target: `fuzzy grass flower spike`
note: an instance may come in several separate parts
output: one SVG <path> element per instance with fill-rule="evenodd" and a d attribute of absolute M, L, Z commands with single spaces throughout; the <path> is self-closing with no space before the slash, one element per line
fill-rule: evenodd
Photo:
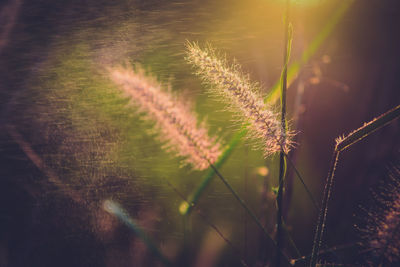
<path fill-rule="evenodd" d="M 396 167 L 393 167 L 389 177 L 390 179 L 381 185 L 380 191 L 374 193 L 375 199 L 374 208 L 368 211 L 367 212 L 367 224 L 365 228 L 360 230 L 363 232 L 364 246 L 367 250 L 371 250 L 370 266 L 397 266 L 400 262 L 400 168 Z"/>
<path fill-rule="evenodd" d="M 249 78 L 240 71 L 240 67 L 236 64 L 229 66 L 227 62 L 218 58 L 212 48 L 201 49 L 197 44 L 188 42 L 187 45 L 187 61 L 196 67 L 197 71 L 197 75 L 201 77 L 204 82 L 209 85 L 209 91 L 230 104 L 233 110 L 240 114 L 244 121 L 244 125 L 249 125 L 250 132 L 255 138 L 263 140 L 264 154 L 267 156 L 280 151 L 282 147 L 287 154 L 291 147 L 291 137 L 293 134 L 288 131 L 285 133 L 278 118 L 278 114 L 265 104 L 262 98 L 259 94 L 259 87 L 255 84 L 250 82 Z"/>
<path fill-rule="evenodd" d="M 186 163 L 192 165 L 194 169 L 203 170 L 207 168 L 217 160 L 220 154 L 220 145 L 215 138 L 209 137 L 207 129 L 204 122 L 199 124 L 197 119 L 187 104 L 179 100 L 168 90 L 163 90 L 161 85 L 154 79 L 146 76 L 143 70 L 134 71 L 130 69 L 120 67 L 118 68 L 110 69 L 111 78 L 122 90 L 139 109 L 147 114 L 148 118 L 155 122 L 156 126 L 160 133 L 160 139 L 168 144 L 168 149 L 185 158 Z"/>

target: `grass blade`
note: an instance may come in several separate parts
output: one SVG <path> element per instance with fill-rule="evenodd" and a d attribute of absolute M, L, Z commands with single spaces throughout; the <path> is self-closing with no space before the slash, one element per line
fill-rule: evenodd
<path fill-rule="evenodd" d="M 212 180 L 215 174 L 214 168 L 209 168 L 201 183 L 197 188 L 195 192 L 189 197 L 188 201 L 182 202 L 179 208 L 179 212 L 183 215 L 189 215 L 193 207 L 197 204 L 198 200 L 203 192 L 208 186 Z M 244 129 L 235 134 L 228 145 L 226 147 L 222 154 L 218 160 L 214 165 L 215 168 L 218 169 L 225 163 L 227 159 L 231 154 L 231 153 L 242 138 L 242 137 L 246 135 L 247 131 L 248 130 Z"/>
<path fill-rule="evenodd" d="M 283 133 L 284 139 L 286 134 L 286 103 L 287 81 L 287 72 L 291 49 L 292 39 L 292 29 L 289 21 L 290 9 L 290 0 L 287 0 L 286 3 L 285 25 L 284 52 L 284 64 L 281 77 L 281 98 L 281 125 Z M 281 147 L 280 155 L 279 168 L 279 183 L 277 197 L 277 237 L 276 235 L 278 251 L 282 250 L 283 233 L 282 229 L 283 225 L 282 210 L 283 212 L 283 198 L 284 178 L 285 180 L 287 165 L 286 167 L 285 151 L 283 147 Z M 279 267 L 281 266 L 280 254 L 277 251 L 276 258 L 276 266 Z"/>
<path fill-rule="evenodd" d="M 315 267 L 317 263 L 320 248 L 322 241 L 322 237 L 324 230 L 326 221 L 328 206 L 329 201 L 333 185 L 334 176 L 336 167 L 340 152 L 346 149 L 357 142 L 361 140 L 370 134 L 394 120 L 400 117 L 400 105 L 399 105 L 385 113 L 369 122 L 365 124 L 345 137 L 340 137 L 336 139 L 336 143 L 331 164 L 326 181 L 323 197 L 321 208 L 319 215 L 315 234 L 310 263 L 310 267 Z"/>
<path fill-rule="evenodd" d="M 162 253 L 148 236 L 131 217 L 129 217 L 126 211 L 121 207 L 117 203 L 107 199 L 104 203 L 104 209 L 111 214 L 115 216 L 123 222 L 137 237 L 141 239 L 146 246 L 151 252 L 155 256 L 166 266 L 174 266 Z"/>
<path fill-rule="evenodd" d="M 341 137 L 336 140 L 337 144 L 336 145 L 336 151 L 342 151 L 359 141 L 366 137 L 370 134 L 389 123 L 393 120 L 400 116 L 400 105 L 399 105 L 385 113 L 369 122 L 364 124 L 363 126 L 344 137 Z"/>
<path fill-rule="evenodd" d="M 333 31 L 335 27 L 339 22 L 355 0 L 343 1 L 343 2 L 328 21 L 321 31 L 313 40 L 309 46 L 303 53 L 301 59 L 292 63 L 288 68 L 287 72 L 288 86 L 294 81 L 303 65 L 306 64 L 319 48 L 322 44 Z M 190 214 L 191 210 L 191 206 L 196 205 L 196 204 L 204 191 L 212 180 L 215 174 L 214 170 L 209 168 L 202 181 L 187 202 L 184 202 L 180 205 L 179 210 L 182 215 Z M 242 137 L 245 135 L 246 131 L 242 130 L 234 135 L 232 139 L 225 149 L 223 153 L 214 165 L 216 168 L 220 168 L 225 162 L 237 145 Z M 269 91 L 268 96 L 263 100 L 267 103 L 275 103 L 279 98 L 280 90 L 281 86 L 279 80 Z"/>
<path fill-rule="evenodd" d="M 344 15 L 350 7 L 354 2 L 354 0 L 350 0 L 346 1 L 343 1 L 341 5 L 338 8 L 319 33 L 312 41 L 310 44 L 302 54 L 301 59 L 293 62 L 288 69 L 287 76 L 289 86 L 296 78 L 300 70 L 311 58 L 318 50 L 324 42 L 329 36 L 333 31 Z M 279 80 L 270 90 L 268 95 L 265 99 L 265 102 L 271 103 L 275 103 L 279 99 L 279 95 L 281 90 L 281 84 Z"/>

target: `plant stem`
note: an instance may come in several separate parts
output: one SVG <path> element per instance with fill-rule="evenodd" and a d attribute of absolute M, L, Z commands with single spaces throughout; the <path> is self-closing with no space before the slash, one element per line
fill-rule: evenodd
<path fill-rule="evenodd" d="M 305 65 L 331 33 L 354 1 L 355 0 L 343 1 L 343 2 L 329 19 L 322 29 L 315 37 L 307 48 L 302 54 L 301 59 L 292 63 L 287 72 L 288 74 L 288 83 L 292 82 L 296 77 L 300 69 Z M 214 177 L 214 171 L 209 168 L 201 183 L 196 189 L 192 196 L 188 200 L 180 205 L 179 210 L 182 215 L 190 214 L 193 206 L 195 205 L 202 194 Z M 236 133 L 229 144 L 224 151 L 222 155 L 214 165 L 218 168 L 223 165 L 229 155 L 230 155 L 246 132 L 245 129 Z M 278 100 L 281 83 L 278 81 L 269 91 L 268 95 L 264 98 L 264 102 L 273 104 Z"/>
<path fill-rule="evenodd" d="M 183 222 L 183 249 L 182 257 L 183 265 L 189 266 L 190 265 L 190 261 L 192 258 L 192 241 L 191 243 L 192 235 L 192 217 L 190 216 L 184 215 L 186 216 L 182 216 Z"/>
<path fill-rule="evenodd" d="M 386 125 L 392 121 L 400 117 L 400 104 L 394 108 L 365 124 L 363 126 L 344 137 L 339 138 L 336 140 L 336 144 L 333 155 L 331 164 L 325 186 L 321 209 L 319 215 L 318 220 L 313 246 L 310 263 L 310 267 L 315 267 L 317 263 L 319 251 L 326 220 L 329 199 L 332 190 L 334 174 L 340 152 L 346 149 L 382 127 Z"/>
<path fill-rule="evenodd" d="M 291 166 L 297 176 L 305 189 L 313 205 L 317 212 L 318 212 L 319 208 L 318 205 L 315 200 L 311 192 L 305 183 L 304 180 L 299 172 L 296 167 L 292 160 L 291 160 L 287 154 L 285 154 L 286 160 Z"/>
<path fill-rule="evenodd" d="M 277 254 L 284 257 L 286 261 L 290 264 L 290 260 L 289 259 L 283 252 L 283 251 L 278 248 L 277 245 L 273 239 L 262 225 L 261 223 L 255 214 L 250 210 L 246 204 L 228 182 L 221 174 L 217 169 L 216 167 L 211 164 L 210 163 L 210 167 L 214 170 L 216 174 L 233 195 L 238 201 L 244 209 L 250 216 L 268 239 L 272 242 L 277 249 Z"/>
<path fill-rule="evenodd" d="M 338 159 L 339 153 L 341 152 L 335 150 L 333 154 L 331 163 L 330 167 L 326 181 L 323 197 L 322 204 L 318 219 L 316 231 L 314 239 L 313 247 L 311 256 L 310 265 L 311 267 L 315 267 L 317 263 L 317 260 L 321 243 L 321 239 L 324 229 L 326 219 L 328 204 L 333 184 L 333 179 Z"/>
<path fill-rule="evenodd" d="M 244 267 L 248 267 L 249 266 L 246 262 L 245 260 L 240 257 L 240 250 L 233 245 L 233 244 L 223 233 L 216 225 L 212 223 L 208 217 L 200 210 L 198 206 L 193 206 L 194 209 L 199 215 L 210 227 L 214 229 L 217 234 L 225 241 L 225 243 L 229 245 L 239 258 L 241 263 Z M 187 202 L 186 197 L 175 187 L 166 179 L 165 180 L 166 182 L 181 199 Z M 188 215 L 182 216 L 185 218 L 191 218 L 190 214 L 186 214 Z M 189 266 L 189 261 L 186 261 L 184 265 L 181 266 Z M 188 258 L 191 258 L 190 254 L 189 256 L 188 254 Z"/>
<path fill-rule="evenodd" d="M 400 116 L 400 104 L 392 109 L 383 114 L 369 122 L 364 124 L 363 126 L 349 134 L 345 137 L 337 139 L 337 143 L 336 148 L 339 151 L 343 151 L 348 147 L 359 141 L 375 131 L 389 123 L 393 120 Z"/>
<path fill-rule="evenodd" d="M 209 168 L 206 174 L 201 183 L 197 188 L 195 192 L 189 197 L 188 201 L 185 201 L 180 205 L 179 210 L 182 215 L 187 215 L 191 213 L 192 209 L 197 203 L 198 200 L 204 191 L 212 180 L 215 174 L 214 168 Z M 237 133 L 236 133 L 224 150 L 223 154 L 220 157 L 214 166 L 218 169 L 223 165 L 243 136 L 246 135 L 247 131 L 248 130 L 244 129 Z"/>
<path fill-rule="evenodd" d="M 318 34 L 313 38 L 311 42 L 304 51 L 300 59 L 293 62 L 288 70 L 288 80 L 289 84 L 295 80 L 301 68 L 306 64 L 307 64 L 324 42 L 330 35 L 346 13 L 355 1 L 356 0 L 345 0 L 347 1 L 342 1 L 335 11 Z M 272 103 L 276 102 L 279 98 L 280 81 L 277 81 L 271 89 L 268 95 L 264 100 L 265 103 Z"/>
<path fill-rule="evenodd" d="M 277 239 L 276 237 L 278 251 L 282 249 L 282 208 L 283 210 L 282 204 L 283 186 L 284 188 L 283 181 L 286 170 L 286 164 L 284 156 L 282 152 L 280 152 L 280 156 L 279 177 L 279 184 L 277 198 Z M 280 267 L 280 255 L 281 254 L 277 253 L 276 258 L 276 267 Z"/>
<path fill-rule="evenodd" d="M 107 199 L 104 203 L 104 209 L 108 212 L 114 215 L 118 218 L 135 233 L 136 236 L 141 239 L 146 246 L 151 252 L 155 256 L 159 259 L 158 260 L 166 266 L 174 266 L 167 257 L 166 258 L 154 243 L 132 218 L 128 215 L 126 211 L 121 207 L 117 203 Z"/>
<path fill-rule="evenodd" d="M 286 102 L 287 80 L 287 74 L 288 60 L 290 52 L 291 39 L 289 31 L 289 20 L 290 0 L 287 0 L 286 3 L 285 22 L 284 53 L 284 63 L 281 80 L 281 122 L 282 132 L 285 139 L 286 132 Z M 280 267 L 281 263 L 279 250 L 280 251 L 282 247 L 282 211 L 283 209 L 282 204 L 284 183 L 283 182 L 286 171 L 286 166 L 284 146 L 281 146 L 280 156 L 279 171 L 279 184 L 277 198 L 277 245 L 278 251 L 276 255 L 276 266 Z M 282 141 L 285 143 L 285 140 Z"/>

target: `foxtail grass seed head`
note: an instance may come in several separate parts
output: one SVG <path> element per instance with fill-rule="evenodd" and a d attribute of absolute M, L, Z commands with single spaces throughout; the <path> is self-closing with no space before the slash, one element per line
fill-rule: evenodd
<path fill-rule="evenodd" d="M 373 209 L 367 211 L 367 215 L 366 226 L 362 229 L 360 229 L 363 234 L 364 242 L 363 244 L 367 251 L 371 250 L 370 266 L 399 266 L 400 262 L 400 168 L 392 168 L 389 182 L 386 181 L 379 192 L 375 192 L 375 201 Z"/>
<path fill-rule="evenodd" d="M 162 90 L 162 86 L 153 79 L 146 76 L 142 70 L 136 71 L 125 68 L 115 68 L 110 70 L 111 78 L 122 90 L 140 110 L 146 113 L 148 117 L 156 123 L 156 127 L 160 132 L 160 138 L 168 144 L 168 149 L 173 151 L 179 155 L 185 157 L 185 162 L 191 165 L 196 169 L 201 170 L 208 168 L 210 163 L 214 163 L 218 158 L 220 154 L 220 145 L 215 138 L 210 138 L 204 122 L 198 125 L 197 118 L 191 111 L 189 106 L 173 96 L 171 92 Z"/>
<path fill-rule="evenodd" d="M 245 121 L 244 124 L 249 126 L 250 131 L 253 136 L 263 141 L 264 152 L 265 156 L 278 152 L 283 148 L 286 153 L 291 149 L 291 139 L 292 135 L 289 131 L 285 132 L 283 129 L 277 113 L 265 104 L 258 92 L 258 86 L 250 82 L 249 78 L 240 71 L 240 67 L 236 64 L 229 66 L 227 62 L 218 58 L 212 48 L 201 49 L 197 44 L 187 42 L 187 61 L 196 67 L 197 71 L 197 75 L 201 77 L 204 82 L 209 85 L 210 92 L 216 95 L 229 103 L 233 107 L 233 111 L 237 111 Z"/>

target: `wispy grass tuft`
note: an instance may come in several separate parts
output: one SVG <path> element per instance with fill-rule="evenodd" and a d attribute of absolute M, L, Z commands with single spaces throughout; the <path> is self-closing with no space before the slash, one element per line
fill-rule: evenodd
<path fill-rule="evenodd" d="M 343 1 L 321 30 L 315 37 L 310 44 L 302 54 L 301 60 L 293 62 L 288 68 L 288 83 L 289 85 L 295 80 L 301 69 L 308 62 L 330 35 L 354 2 L 354 0 L 350 0 L 348 1 Z M 179 208 L 182 215 L 189 214 L 192 206 L 196 204 L 204 191 L 212 180 L 215 174 L 215 172 L 210 168 L 203 178 L 202 181 L 189 199 L 189 203 L 183 202 Z M 235 134 L 231 141 L 229 142 L 219 160 L 214 164 L 219 168 L 221 167 L 229 156 L 234 150 L 242 137 L 247 134 L 247 130 L 243 129 Z M 279 98 L 281 87 L 281 81 L 279 80 L 270 89 L 268 94 L 264 99 L 264 103 L 274 104 Z"/>
<path fill-rule="evenodd" d="M 366 249 L 370 257 L 367 259 L 369 266 L 394 266 L 395 264 L 400 262 L 400 182 L 400 171 L 399 167 L 391 167 L 390 172 L 389 179 L 383 180 L 379 189 L 373 191 L 374 196 L 374 202 L 371 208 L 366 209 L 367 214 L 365 227 L 360 230 L 364 233 L 362 247 Z"/>
<path fill-rule="evenodd" d="M 110 69 L 110 75 L 112 80 L 119 85 L 122 90 L 140 110 L 145 112 L 148 118 L 155 122 L 157 128 L 161 131 L 160 138 L 168 144 L 167 149 L 175 152 L 180 156 L 185 157 L 186 163 L 192 165 L 194 169 L 203 170 L 216 161 L 221 154 L 220 145 L 215 138 L 208 136 L 208 131 L 204 122 L 200 124 L 188 105 L 174 97 L 171 92 L 162 90 L 162 86 L 153 79 L 145 75 L 143 70 L 134 71 L 126 68 L 118 68 L 114 69 Z"/>
<path fill-rule="evenodd" d="M 202 50 L 197 44 L 188 42 L 187 45 L 187 61 L 193 65 L 197 70 L 196 74 L 201 77 L 203 81 L 209 85 L 209 91 L 223 101 L 227 102 L 232 108 L 232 110 L 239 114 L 243 120 L 243 125 L 248 127 L 250 134 L 263 142 L 263 146 L 265 157 L 278 152 L 283 148 L 286 153 L 289 151 L 292 145 L 290 141 L 291 134 L 289 130 L 286 134 L 278 118 L 279 114 L 263 102 L 263 98 L 259 94 L 259 89 L 257 84 L 251 82 L 247 75 L 243 74 L 238 64 L 229 65 L 226 61 L 219 58 L 211 47 Z"/>
<path fill-rule="evenodd" d="M 262 140 L 265 156 L 280 152 L 284 161 L 284 155 L 288 153 L 292 145 L 291 142 L 292 133 L 286 130 L 286 121 L 284 113 L 281 122 L 279 119 L 279 114 L 275 112 L 263 102 L 263 98 L 259 94 L 259 89 L 257 84 L 250 82 L 249 76 L 243 74 L 239 65 L 234 63 L 231 67 L 225 60 L 219 59 L 215 52 L 210 46 L 205 49 L 201 49 L 197 44 L 188 42 L 187 45 L 187 61 L 192 64 L 197 70 L 197 74 L 209 85 L 210 91 L 222 100 L 228 103 L 243 119 L 243 125 L 248 127 L 250 133 L 255 137 Z M 214 171 L 256 223 L 264 232 L 267 237 L 271 238 L 257 218 L 248 208 L 244 202 L 237 194 L 229 184 L 220 174 L 216 168 L 211 164 Z M 288 260 L 285 254 L 282 253 L 280 242 L 281 233 L 280 230 L 281 222 L 278 228 L 279 235 L 278 242 L 273 244 L 277 247 L 277 256 L 280 261 L 281 254 Z M 287 69 L 287 57 L 285 56 L 285 69 Z"/>
<path fill-rule="evenodd" d="M 157 127 L 163 134 L 162 138 L 169 143 L 174 150 L 181 156 L 185 156 L 187 161 L 196 168 L 200 170 L 211 167 L 220 179 L 244 209 L 251 217 L 267 238 L 276 246 L 272 238 L 255 215 L 228 182 L 221 174 L 213 164 L 217 159 L 220 154 L 219 149 L 220 144 L 215 142 L 215 138 L 208 137 L 206 129 L 204 127 L 197 127 L 197 122 L 195 116 L 190 114 L 190 110 L 181 102 L 173 98 L 172 94 L 161 90 L 161 86 L 144 75 L 142 70 L 135 72 L 133 70 L 120 68 L 121 69 L 110 69 L 111 79 L 116 83 L 121 86 L 122 90 L 130 97 L 133 102 L 137 104 L 142 111 L 146 112 L 148 118 L 156 122 Z M 278 253 L 283 256 L 289 261 L 287 257 L 282 251 L 278 249 Z"/>

